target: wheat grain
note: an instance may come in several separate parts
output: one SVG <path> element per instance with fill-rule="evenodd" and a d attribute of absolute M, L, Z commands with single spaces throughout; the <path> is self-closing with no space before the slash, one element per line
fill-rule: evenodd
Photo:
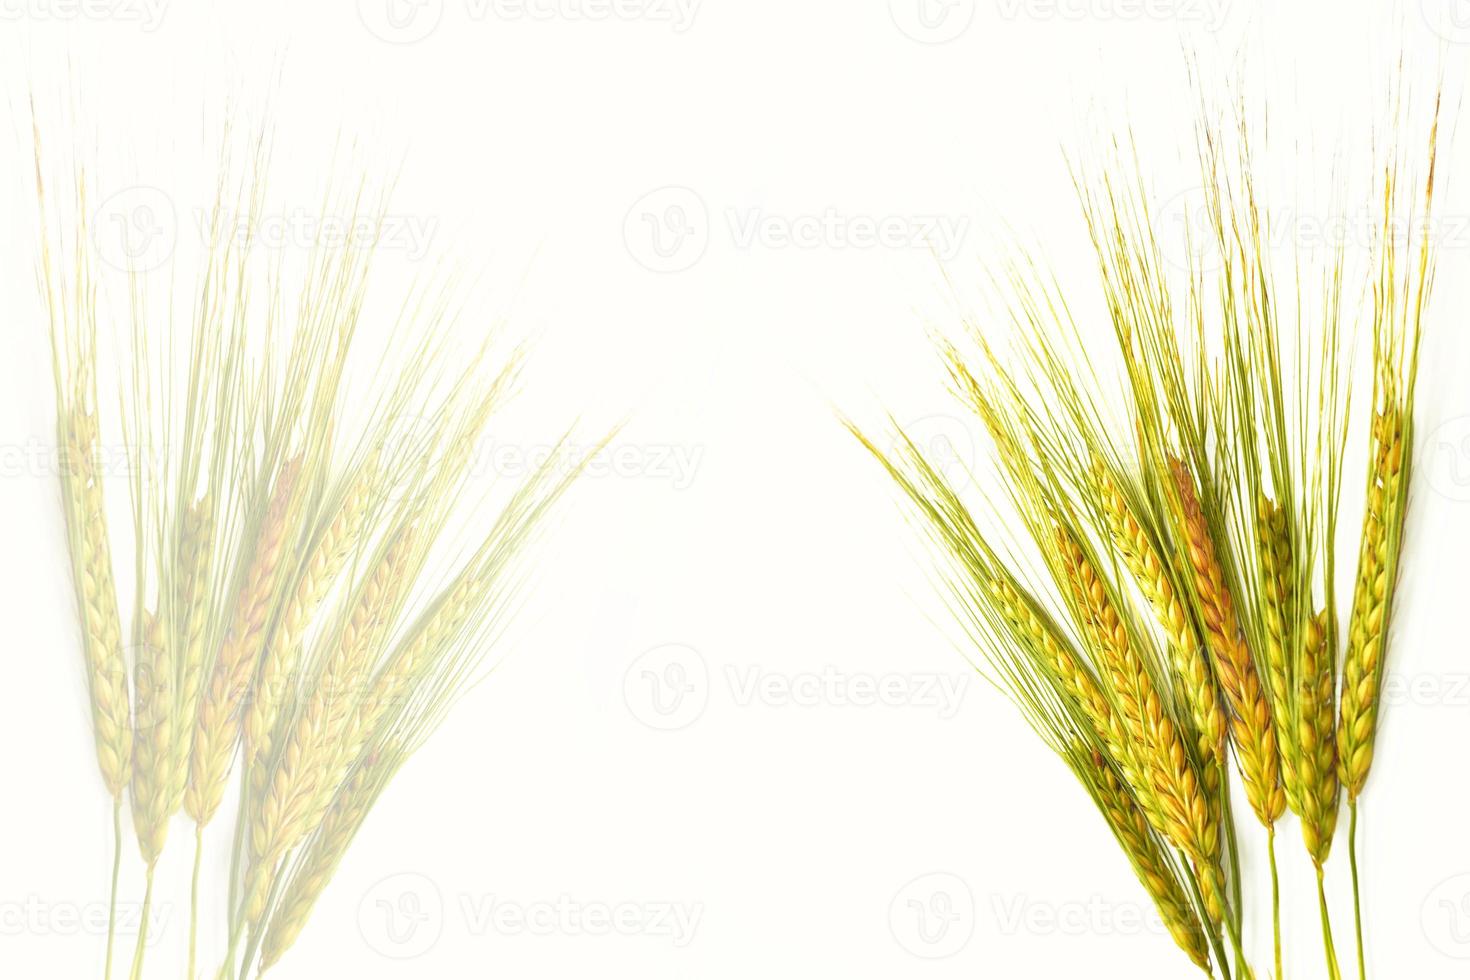
<path fill-rule="evenodd" d="M 1319 868 L 1328 859 L 1338 819 L 1339 784 L 1336 763 L 1334 684 L 1334 667 L 1330 639 L 1333 634 L 1329 611 L 1324 610 L 1309 622 L 1304 644 L 1297 690 L 1296 742 L 1298 765 L 1296 774 L 1298 805 L 1294 810 L 1300 817 L 1306 848 Z"/>
<path fill-rule="evenodd" d="M 1300 791 L 1290 773 L 1300 769 L 1299 751 L 1295 744 L 1295 733 L 1290 722 L 1290 668 L 1294 629 L 1293 590 L 1293 546 L 1285 510 L 1263 494 L 1258 501 L 1257 516 L 1258 547 L 1261 566 L 1263 600 L 1262 609 L 1265 637 L 1265 667 L 1273 718 L 1283 719 L 1284 723 L 1274 726 L 1283 773 L 1282 783 L 1288 806 L 1300 813 L 1300 801 L 1292 799 Z"/>

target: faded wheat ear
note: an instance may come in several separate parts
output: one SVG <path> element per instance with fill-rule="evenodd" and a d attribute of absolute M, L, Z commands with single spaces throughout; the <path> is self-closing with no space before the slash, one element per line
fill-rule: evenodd
<path fill-rule="evenodd" d="M 133 774 L 131 796 L 133 816 L 142 857 L 151 866 L 156 862 L 166 843 L 170 805 L 169 779 L 178 719 L 175 709 L 174 674 L 168 649 L 165 625 L 157 615 L 144 611 L 141 624 L 142 643 L 135 653 L 136 697 Z"/>
<path fill-rule="evenodd" d="M 185 794 L 185 811 L 201 827 L 212 819 L 221 801 L 238 740 L 241 709 L 257 664 L 287 530 L 295 484 L 302 464 L 299 457 L 288 461 L 277 475 L 243 585 L 237 597 L 233 617 L 200 700 L 194 731 L 189 782 Z"/>
<path fill-rule="evenodd" d="M 67 450 L 63 468 L 63 489 L 68 527 L 72 541 L 72 566 L 76 583 L 98 760 L 103 779 L 110 795 L 120 801 L 131 777 L 132 741 L 127 662 L 121 643 L 121 630 L 98 458 L 100 443 L 95 416 L 84 409 L 84 395 L 78 394 L 61 424 L 61 439 Z"/>

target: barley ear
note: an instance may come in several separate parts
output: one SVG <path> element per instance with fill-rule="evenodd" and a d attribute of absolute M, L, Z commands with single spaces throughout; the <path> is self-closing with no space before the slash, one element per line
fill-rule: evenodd
<path fill-rule="evenodd" d="M 1372 763 L 1387 634 L 1394 599 L 1399 549 L 1405 518 L 1405 450 L 1403 413 L 1391 402 L 1374 420 L 1373 428 L 1374 447 L 1372 481 L 1369 488 L 1356 587 L 1343 670 L 1340 719 L 1337 732 L 1339 777 L 1351 801 L 1362 792 Z"/>
<path fill-rule="evenodd" d="M 185 811 L 200 825 L 208 824 L 219 807 L 237 745 L 241 710 L 257 663 L 284 544 L 295 483 L 302 463 L 299 457 L 287 462 L 277 475 L 229 627 L 201 696 L 194 731 L 189 782 L 185 794 Z"/>
<path fill-rule="evenodd" d="M 1268 827 L 1285 811 L 1285 795 L 1280 784 L 1278 747 L 1270 704 L 1257 673 L 1255 663 L 1238 620 L 1233 599 L 1208 528 L 1191 474 L 1178 459 L 1170 461 L 1181 512 L 1179 516 L 1183 537 L 1194 576 L 1201 617 L 1218 681 L 1232 712 L 1230 727 L 1248 800 L 1259 820 Z"/>
<path fill-rule="evenodd" d="M 62 442 L 68 448 L 62 478 L 66 517 L 71 544 L 73 574 L 76 586 L 98 762 L 107 790 L 117 800 L 130 782 L 132 742 L 127 660 L 121 645 L 121 629 L 98 457 L 100 446 L 96 417 L 82 408 L 84 395 L 80 395 L 60 426 Z"/>

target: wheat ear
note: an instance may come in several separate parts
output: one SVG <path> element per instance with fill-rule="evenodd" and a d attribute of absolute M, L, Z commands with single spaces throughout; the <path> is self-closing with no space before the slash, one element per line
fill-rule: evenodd
<path fill-rule="evenodd" d="M 206 626 L 209 609 L 209 587 L 213 540 L 213 497 L 207 494 L 187 510 L 179 549 L 178 610 L 173 637 L 179 651 L 177 668 L 179 692 L 176 708 L 180 717 L 169 763 L 168 791 L 169 795 L 168 811 L 171 815 L 181 806 L 188 783 L 195 719 L 199 709 L 200 690 L 204 667 Z"/>
<path fill-rule="evenodd" d="M 1285 795 L 1280 784 L 1278 750 L 1270 706 L 1235 611 L 1234 604 L 1190 474 L 1181 461 L 1170 460 L 1181 509 L 1181 523 L 1202 614 L 1202 619 L 1219 682 L 1232 711 L 1231 730 L 1249 803 L 1263 825 L 1271 826 L 1285 809 Z"/>
<path fill-rule="evenodd" d="M 135 694 L 133 762 L 130 797 L 135 827 L 142 856 L 150 866 L 156 862 L 166 842 L 169 815 L 169 776 L 178 719 L 175 709 L 174 675 L 167 645 L 166 625 L 158 615 L 144 611 L 141 624 L 142 642 L 135 652 Z"/>
<path fill-rule="evenodd" d="M 372 751 L 362 761 L 337 793 L 273 909 L 263 940 L 260 967 L 262 975 L 283 956 L 297 940 L 320 896 L 336 871 L 352 840 L 391 774 L 384 756 Z"/>
<path fill-rule="evenodd" d="M 1124 850 L 1138 878 L 1154 902 L 1166 927 L 1179 946 L 1198 967 L 1210 973 L 1210 959 L 1204 927 L 1171 868 L 1138 803 L 1100 752 L 1092 752 L 1092 764 L 1096 777 L 1086 781 L 1097 803 Z"/>
<path fill-rule="evenodd" d="M 360 589 L 334 647 L 293 725 L 269 776 L 266 790 L 255 807 L 249 830 L 252 864 L 244 915 L 254 925 L 264 913 L 271 876 L 280 860 L 315 828 L 329 804 L 349 759 L 342 758 L 358 696 L 382 637 L 390 625 L 389 618 L 409 583 L 404 569 L 416 542 L 412 526 L 401 528 Z"/>
<path fill-rule="evenodd" d="M 252 791 L 263 791 L 268 761 L 275 748 L 274 730 L 283 705 L 293 687 L 306 630 L 355 546 L 377 486 L 377 470 L 370 460 L 353 483 L 341 505 L 314 545 L 282 618 L 269 638 L 255 686 L 255 691 L 246 710 L 244 734 L 252 781 Z"/>
<path fill-rule="evenodd" d="M 1107 686 L 1112 693 L 1131 743 L 1148 776 L 1148 785 L 1157 804 L 1164 835 L 1193 858 L 1213 865 L 1218 856 L 1218 837 L 1214 811 L 1202 789 L 1176 727 L 1157 692 L 1146 667 L 1136 652 L 1100 577 L 1073 535 L 1059 528 L 1056 541 L 1067 566 L 1068 583 L 1098 655 Z"/>
<path fill-rule="evenodd" d="M 299 456 L 285 463 L 276 479 L 245 580 L 238 596 L 230 625 L 201 698 L 194 731 L 189 782 L 185 794 L 185 812 L 201 826 L 209 823 L 221 802 L 239 734 L 241 704 L 247 692 L 261 646 L 287 530 L 295 483 L 301 468 Z"/>
<path fill-rule="evenodd" d="M 1339 777 L 1351 800 L 1355 800 L 1362 791 L 1372 763 L 1387 629 L 1393 602 L 1395 548 L 1401 538 L 1406 512 L 1402 490 L 1404 453 L 1402 413 L 1390 403 L 1374 420 L 1373 429 L 1375 447 L 1373 476 L 1368 495 L 1359 567 L 1343 673 L 1340 722 L 1337 730 Z"/>
<path fill-rule="evenodd" d="M 1293 810 L 1300 816 L 1306 848 L 1319 868 L 1329 856 L 1338 818 L 1339 785 L 1336 762 L 1334 683 L 1330 611 L 1324 610 L 1309 622 L 1303 648 L 1297 690 L 1296 749 L 1299 768 L 1296 775 L 1298 806 Z"/>
<path fill-rule="evenodd" d="M 1282 770 L 1282 784 L 1288 806 L 1295 812 L 1300 812 L 1299 786 L 1292 776 L 1302 768 L 1294 728 L 1290 721 L 1291 678 L 1290 673 L 1295 627 L 1293 600 L 1293 544 L 1285 510 L 1264 494 L 1259 497 L 1257 512 L 1258 545 L 1264 600 L 1262 611 L 1266 645 L 1265 658 L 1266 675 L 1273 717 L 1282 722 L 1274 726 Z"/>
<path fill-rule="evenodd" d="M 96 747 L 102 777 L 110 795 L 119 801 L 130 780 L 132 740 L 127 663 L 121 643 L 121 631 L 103 494 L 98 464 L 99 438 L 95 416 L 85 410 L 79 397 L 62 434 L 68 450 L 63 481 L 68 523 L 73 529 L 73 568 L 76 581 Z"/>
<path fill-rule="evenodd" d="M 1217 687 L 1195 625 L 1180 599 L 1169 574 L 1147 533 L 1135 517 L 1127 501 L 1100 462 L 1095 470 L 1111 537 L 1167 636 L 1172 665 L 1185 691 L 1185 699 L 1199 737 L 1199 746 L 1207 783 L 1224 758 L 1227 724 Z"/>

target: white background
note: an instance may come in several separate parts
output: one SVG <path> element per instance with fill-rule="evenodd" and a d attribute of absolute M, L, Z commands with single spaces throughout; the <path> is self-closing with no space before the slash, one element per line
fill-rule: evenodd
<path fill-rule="evenodd" d="M 9 626 L 0 707 L 5 789 L 0 824 L 0 972 L 7 977 L 88 977 L 100 971 L 102 940 L 91 918 L 105 898 L 112 837 L 93 755 L 52 474 L 13 449 L 50 443 L 51 399 L 44 324 L 36 292 L 29 97 L 53 140 L 90 153 L 101 197 L 139 185 L 162 190 L 176 240 L 163 268 L 195 247 L 193 219 L 215 162 L 211 128 L 232 96 L 251 123 L 270 94 L 276 204 L 312 212 L 337 159 L 398 184 L 389 210 L 408 236 L 382 262 L 382 306 L 427 264 L 444 258 L 479 281 L 464 331 L 503 321 L 509 336 L 534 341 L 524 394 L 501 418 L 495 439 L 514 450 L 541 445 L 576 418 L 587 441 L 622 419 L 620 472 L 585 479 L 537 556 L 536 585 L 490 682 L 472 694 L 382 799 L 277 977 L 429 977 L 1164 977 L 1188 973 L 1118 851 L 1069 775 L 967 666 L 890 486 L 836 422 L 837 409 L 880 431 L 887 411 L 988 466 L 945 385 L 925 329 L 951 330 L 1012 239 L 1039 244 L 1077 297 L 1084 330 L 1106 340 L 1064 154 L 1088 156 L 1110 135 L 1132 127 L 1158 201 L 1192 193 L 1190 51 L 1216 95 L 1237 66 L 1253 106 L 1267 106 L 1285 206 L 1331 179 L 1332 158 L 1364 175 L 1397 58 L 1419 103 L 1443 74 L 1449 123 L 1459 115 L 1470 19 L 1454 0 L 1259 5 L 1238 0 L 1070 0 L 644 3 L 598 18 L 572 0 L 494 6 L 455 0 L 362 4 L 102 2 L 79 11 L 60 0 L 0 0 L 8 132 L 0 136 L 7 234 L 0 243 L 5 322 L 0 618 Z M 1433 980 L 1470 972 L 1469 670 L 1462 630 L 1470 539 L 1470 411 L 1464 331 L 1470 239 L 1461 154 L 1446 154 L 1445 242 L 1422 396 L 1423 464 L 1390 704 L 1364 810 L 1363 867 L 1375 975 Z M 1291 976 L 1322 975 L 1309 867 L 1290 818 L 1281 829 Z M 825 688 L 808 704 L 746 694 L 752 677 L 782 686 L 824 676 L 915 691 L 932 680 L 958 687 L 959 703 L 857 704 Z M 181 821 L 160 870 L 160 924 L 149 976 L 181 974 L 190 841 Z M 646 924 L 636 935 L 588 935 L 563 913 L 547 929 L 517 930 L 487 909 L 541 909 L 544 902 L 592 911 L 629 904 Z M 693 687 L 672 717 L 656 712 L 647 685 L 673 663 Z M 1329 867 L 1342 953 L 1351 958 L 1342 841 Z M 926 943 L 912 904 L 950 898 L 949 931 Z M 892 244 L 854 239 L 854 223 L 894 218 L 906 231 Z M 206 897 L 224 874 L 224 819 L 214 827 Z M 122 895 L 140 899 L 143 872 L 129 838 Z M 780 236 L 815 220 L 828 229 L 797 245 Z M 1259 894 L 1265 865 L 1254 833 L 1248 871 Z M 220 925 L 205 922 L 206 962 L 218 962 Z M 1259 919 L 1247 939 L 1263 964 L 1269 939 Z M 924 241 L 931 218 L 959 234 Z"/>

